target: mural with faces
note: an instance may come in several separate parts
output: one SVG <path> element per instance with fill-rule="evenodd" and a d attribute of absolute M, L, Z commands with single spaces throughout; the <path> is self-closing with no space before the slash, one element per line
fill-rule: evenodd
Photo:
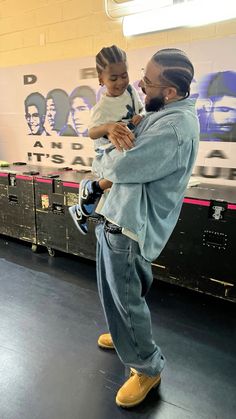
<path fill-rule="evenodd" d="M 31 93 L 25 100 L 25 118 L 28 128 L 28 135 L 64 136 L 83 137 L 88 137 L 88 126 L 91 108 L 100 100 L 101 96 L 105 91 L 105 87 L 99 87 L 96 93 L 94 89 L 87 85 L 77 86 L 68 96 L 67 92 L 59 88 L 53 89 L 44 97 L 40 92 Z M 196 106 L 200 124 L 201 140 L 206 141 L 221 141 L 236 142 L 236 72 L 230 71 L 223 71 L 208 74 L 201 78 L 198 82 L 194 79 L 191 86 L 191 97 L 196 99 Z M 139 85 L 139 80 L 135 80 L 132 84 L 137 91 L 142 102 L 144 103 L 145 95 Z"/>
<path fill-rule="evenodd" d="M 47 94 L 46 101 L 46 111 L 45 122 L 44 126 L 47 134 L 52 136 L 56 135 L 63 136 L 74 136 L 76 135 L 75 131 L 72 127 L 68 122 L 70 111 L 69 99 L 67 94 L 64 90 L 60 89 L 53 89 Z"/>
<path fill-rule="evenodd" d="M 215 141 L 236 142 L 236 72 L 230 71 L 221 71 L 223 72 L 210 73 L 203 77 L 199 82 L 198 90 L 199 94 L 196 105 L 200 124 L 201 136 L 201 140 L 210 141 Z"/>
<path fill-rule="evenodd" d="M 89 86 L 79 86 L 74 89 L 69 96 L 64 90 L 57 88 L 49 91 L 45 98 L 40 92 L 31 93 L 25 100 L 25 117 L 28 127 L 28 135 L 64 136 L 83 137 L 88 137 L 88 132 L 89 112 L 96 102 L 96 95 L 93 89 Z"/>
<path fill-rule="evenodd" d="M 46 135 L 46 133 L 44 127 L 45 118 L 46 110 L 46 102 L 44 96 L 37 92 L 31 94 L 25 99 L 24 103 L 25 113 L 25 117 L 28 127 L 28 134 L 31 135 L 42 135 L 42 134 Z"/>
<path fill-rule="evenodd" d="M 77 136 L 82 137 L 88 137 L 88 126 L 91 108 L 95 105 L 96 101 L 96 95 L 93 89 L 89 86 L 79 86 L 74 89 L 71 94 L 69 98 L 70 103 L 71 117 L 72 123 Z"/>

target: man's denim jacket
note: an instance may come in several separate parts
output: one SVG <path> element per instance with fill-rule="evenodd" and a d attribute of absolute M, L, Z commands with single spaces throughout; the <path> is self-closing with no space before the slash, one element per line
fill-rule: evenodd
<path fill-rule="evenodd" d="M 128 230 L 136 235 L 142 256 L 148 261 L 152 261 L 157 258 L 164 247 L 177 222 L 181 208 L 185 191 L 191 174 L 197 153 L 199 141 L 199 125 L 195 109 L 195 102 L 188 98 L 166 105 L 162 111 L 148 113 L 135 130 L 135 146 L 129 151 L 119 152 L 115 149 L 105 150 L 104 154 L 94 159 L 93 166 L 94 170 L 100 176 L 114 182 L 111 190 L 100 212 L 105 217 L 116 224 Z"/>

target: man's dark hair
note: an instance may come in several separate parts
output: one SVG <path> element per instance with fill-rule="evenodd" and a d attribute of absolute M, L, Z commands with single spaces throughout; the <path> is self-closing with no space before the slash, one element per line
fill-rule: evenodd
<path fill-rule="evenodd" d="M 179 96 L 188 97 L 190 94 L 190 85 L 192 81 L 194 74 L 194 68 L 191 62 L 185 53 L 181 50 L 173 48 L 169 48 L 167 49 L 163 49 L 154 54 L 152 58 L 156 63 L 163 67 L 163 70 L 160 78 L 163 82 L 175 87 Z"/>

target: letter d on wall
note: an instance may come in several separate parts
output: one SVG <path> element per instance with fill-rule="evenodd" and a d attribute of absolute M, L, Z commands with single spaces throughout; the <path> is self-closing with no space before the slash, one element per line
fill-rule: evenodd
<path fill-rule="evenodd" d="M 35 83 L 37 81 L 37 77 L 33 74 L 28 74 L 30 75 L 25 75 L 23 76 L 24 84 L 24 85 L 31 84 Z"/>

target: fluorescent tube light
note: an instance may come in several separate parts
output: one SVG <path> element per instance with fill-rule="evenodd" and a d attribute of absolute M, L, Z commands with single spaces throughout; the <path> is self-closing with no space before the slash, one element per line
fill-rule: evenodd
<path fill-rule="evenodd" d="M 174 28 L 183 27 L 200 26 L 210 24 L 216 22 L 232 19 L 236 17 L 236 0 L 193 0 L 193 1 L 182 3 L 153 10 L 123 17 L 123 32 L 125 36 L 161 31 Z"/>
<path fill-rule="evenodd" d="M 132 14 L 139 13 L 157 8 L 173 5 L 173 0 L 131 0 L 127 1 L 119 0 L 121 1 L 115 0 L 105 0 L 105 10 L 107 15 L 111 18 L 115 18 L 127 16 Z"/>

